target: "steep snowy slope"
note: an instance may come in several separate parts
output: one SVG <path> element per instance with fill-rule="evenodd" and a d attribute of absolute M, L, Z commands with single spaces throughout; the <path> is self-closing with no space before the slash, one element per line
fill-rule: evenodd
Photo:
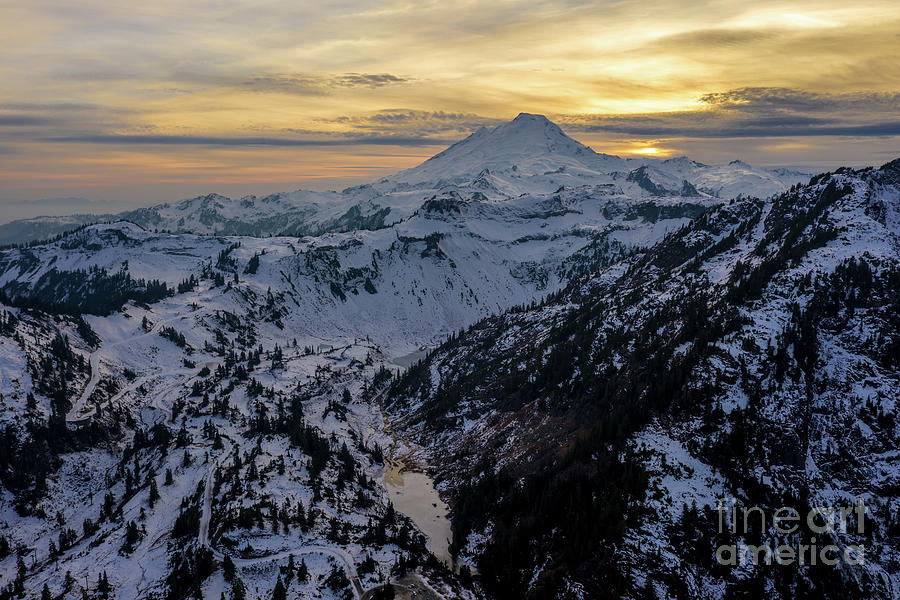
<path fill-rule="evenodd" d="M 609 268 L 568 289 L 540 307 L 489 318 L 449 341 L 393 385 L 387 402 L 398 429 L 432 449 L 431 461 L 454 507 L 454 548 L 475 559 L 487 590 L 497 598 L 556 597 L 562 589 L 586 598 L 633 597 L 900 598 L 897 481 L 900 311 L 900 160 L 880 168 L 826 174 L 771 201 L 736 201 L 705 214 L 645 254 Z M 745 531 L 717 530 L 716 500 L 725 497 L 737 510 L 758 505 L 770 516 L 784 506 L 805 516 L 812 507 L 850 508 L 862 500 L 867 511 L 862 530 L 778 532 L 770 521 Z M 818 535 L 818 547 L 866 547 L 864 565 L 851 562 L 729 566 L 716 563 L 716 549 L 727 544 L 810 546 Z"/>
<path fill-rule="evenodd" d="M 285 313 L 280 322 L 297 336 L 326 339 L 368 337 L 396 352 L 410 352 L 484 316 L 539 298 L 559 288 L 571 277 L 586 273 L 652 243 L 690 221 L 713 203 L 705 198 L 659 199 L 653 202 L 632 202 L 612 187 L 567 188 L 552 196 L 526 195 L 495 204 L 477 192 L 466 198 L 455 192 L 429 198 L 411 217 L 390 228 L 304 238 L 248 238 L 155 234 L 128 223 L 92 226 L 45 245 L 0 252 L 0 290 L 9 300 L 77 312 L 107 313 L 126 300 L 148 301 L 143 290 L 158 282 L 172 289 L 192 276 L 199 278 L 214 266 L 235 272 L 254 294 L 274 293 Z M 248 267 L 251 260 L 258 262 L 252 273 Z"/>
<path fill-rule="evenodd" d="M 560 169 L 595 175 L 625 170 L 627 162 L 619 157 L 599 154 L 568 136 L 556 125 L 541 115 L 522 113 L 513 120 L 492 129 L 484 127 L 418 166 L 392 176 L 388 180 L 416 184 L 435 182 L 464 183 L 473 180 L 484 170 L 514 173 L 523 177 L 539 175 Z"/>

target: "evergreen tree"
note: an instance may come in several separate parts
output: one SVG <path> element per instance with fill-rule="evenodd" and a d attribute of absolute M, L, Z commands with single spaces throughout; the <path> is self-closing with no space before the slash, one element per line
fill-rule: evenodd
<path fill-rule="evenodd" d="M 132 520 L 127 524 L 125 538 L 122 549 L 127 555 L 134 551 L 135 546 L 140 539 L 140 533 L 134 520 Z"/>
<path fill-rule="evenodd" d="M 371 597 L 374 600 L 395 600 L 396 593 L 393 585 L 389 584 L 383 586 L 376 589 Z"/>
<path fill-rule="evenodd" d="M 154 507 L 156 501 L 160 499 L 160 495 L 157 486 L 155 477 L 151 479 L 150 484 L 149 495 L 148 500 L 150 508 Z"/>
<path fill-rule="evenodd" d="M 289 557 L 288 563 L 285 575 L 285 582 L 289 585 L 295 574 L 296 568 L 295 561 L 292 553 Z"/>
<path fill-rule="evenodd" d="M 96 590 L 99 597 L 107 600 L 112 592 L 112 587 L 109 582 L 108 577 L 106 571 L 102 571 L 104 572 L 99 576 Z"/>
<path fill-rule="evenodd" d="M 308 567 L 305 562 L 305 559 L 301 559 L 301 562 L 296 571 L 298 581 L 304 582 L 309 579 L 309 572 Z"/>
<path fill-rule="evenodd" d="M 234 578 L 236 572 L 236 568 L 234 563 L 230 556 L 226 554 L 223 560 L 223 573 L 224 577 L 227 582 L 232 582 Z"/>
<path fill-rule="evenodd" d="M 280 576 L 278 578 L 272 594 L 272 600 L 286 600 L 287 596 L 287 592 L 283 582 Z"/>
<path fill-rule="evenodd" d="M 245 585 L 240 578 L 235 578 L 232 582 L 232 600 L 246 600 L 246 590 Z"/>

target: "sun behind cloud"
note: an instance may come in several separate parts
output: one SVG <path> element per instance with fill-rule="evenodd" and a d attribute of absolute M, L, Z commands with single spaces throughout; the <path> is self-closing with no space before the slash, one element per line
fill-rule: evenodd
<path fill-rule="evenodd" d="M 647 156 L 656 156 L 665 155 L 666 151 L 662 150 L 659 148 L 651 146 L 633 149 L 629 151 L 629 153 Z"/>

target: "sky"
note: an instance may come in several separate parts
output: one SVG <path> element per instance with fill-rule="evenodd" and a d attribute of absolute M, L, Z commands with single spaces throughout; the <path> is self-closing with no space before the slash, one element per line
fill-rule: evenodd
<path fill-rule="evenodd" d="M 0 222 L 42 214 L 115 211 L 214 192 L 235 196 L 308 188 L 333 190 L 368 181 L 416 164 L 483 125 L 496 125 L 522 112 L 545 114 L 575 138 L 599 151 L 627 156 L 689 156 L 708 164 L 740 159 L 758 165 L 803 166 L 824 171 L 842 165 L 880 165 L 900 155 L 900 3 L 885 2 L 625 0 L 582 2 L 558 0 L 422 1 L 195 0 L 130 3 L 113 0 L 0 0 Z"/>

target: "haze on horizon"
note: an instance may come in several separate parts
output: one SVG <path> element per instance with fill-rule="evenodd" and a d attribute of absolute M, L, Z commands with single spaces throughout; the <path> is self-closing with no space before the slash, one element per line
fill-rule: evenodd
<path fill-rule="evenodd" d="M 599 151 L 627 156 L 688 156 L 711 164 L 739 158 L 758 165 L 800 165 L 814 168 L 883 163 L 900 155 L 900 63 L 895 59 L 900 37 L 900 4 L 883 0 L 858 3 L 786 1 L 692 3 L 683 0 L 596 2 L 338 2 L 326 7 L 313 2 L 204 0 L 188 4 L 164 0 L 137 7 L 105 0 L 86 0 L 76 5 L 58 0 L 6 0 L 0 3 L 0 31 L 5 43 L 0 59 L 0 221 L 44 214 L 114 211 L 211 192 L 238 195 L 308 188 L 341 188 L 415 165 L 480 126 L 498 124 L 523 111 L 545 114 L 572 136 Z"/>

